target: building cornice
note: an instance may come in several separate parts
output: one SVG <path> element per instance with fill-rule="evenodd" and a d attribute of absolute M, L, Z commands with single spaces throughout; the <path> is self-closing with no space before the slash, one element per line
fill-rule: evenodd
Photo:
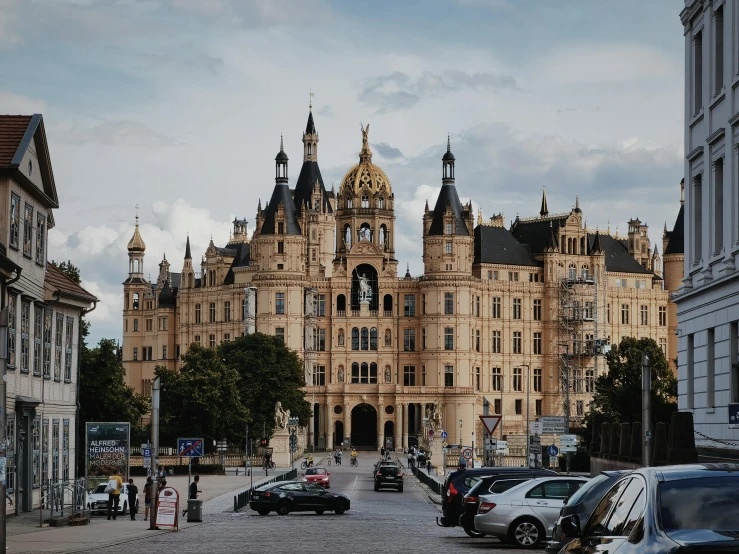
<path fill-rule="evenodd" d="M 705 146 L 701 145 L 695 148 L 689 152 L 686 156 L 686 160 L 690 162 L 694 161 L 698 157 L 703 155 L 704 147 Z"/>

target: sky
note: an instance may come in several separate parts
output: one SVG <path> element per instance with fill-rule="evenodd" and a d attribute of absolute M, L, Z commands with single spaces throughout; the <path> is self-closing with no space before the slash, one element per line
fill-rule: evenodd
<path fill-rule="evenodd" d="M 179 272 L 188 232 L 196 262 L 211 240 L 225 246 L 234 217 L 246 218 L 253 229 L 258 199 L 267 200 L 274 185 L 274 159 L 283 133 L 292 187 L 299 173 L 310 92 L 319 140 L 318 159 L 326 187 L 339 184 L 344 173 L 357 162 L 361 143 L 360 123 L 369 124 L 374 160 L 389 175 L 396 201 L 396 255 L 402 274 L 407 263 L 415 276 L 423 272 L 419 243 L 425 201 L 433 207 L 441 184 L 441 160 L 449 133 L 456 160 L 456 186 L 463 201 L 470 199 L 485 219 L 502 212 L 506 220 L 537 215 L 544 186 L 550 212 L 569 212 L 578 196 L 589 228 L 625 232 L 630 217 L 648 222 L 650 239 L 661 250 L 663 224 L 671 230 L 678 212 L 683 164 L 683 31 L 678 0 L 374 0 L 0 0 L 0 113 L 43 113 L 60 203 L 49 238 L 49 260 L 70 260 L 80 267 L 84 286 L 102 300 L 91 314 L 91 341 L 122 336 L 122 282 L 127 278 L 127 243 L 132 236 L 137 206 L 146 247 L 145 272 L 155 278 L 163 254 Z"/>

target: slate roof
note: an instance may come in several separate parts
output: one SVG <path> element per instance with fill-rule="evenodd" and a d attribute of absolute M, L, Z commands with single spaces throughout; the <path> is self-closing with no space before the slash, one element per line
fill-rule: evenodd
<path fill-rule="evenodd" d="M 663 255 L 674 254 L 684 254 L 684 205 L 681 205 L 673 230 L 667 233 L 668 243 Z"/>
<path fill-rule="evenodd" d="M 224 282 L 225 285 L 229 285 L 234 284 L 235 279 L 234 272 L 234 268 L 250 266 L 250 243 L 240 243 L 237 248 L 237 254 L 232 263 L 225 277 Z"/>
<path fill-rule="evenodd" d="M 224 247 L 216 247 L 217 254 L 223 256 L 230 257 L 234 257 L 236 254 L 236 250 L 232 248 Z"/>
<path fill-rule="evenodd" d="M 317 161 L 304 161 L 294 191 L 294 200 L 296 209 L 296 213 L 299 217 L 305 204 L 310 205 L 310 201 L 316 181 L 318 181 L 321 192 L 323 204 L 322 209 L 329 213 L 333 212 L 329 199 L 329 195 L 326 190 Z"/>
<path fill-rule="evenodd" d="M 76 283 L 54 265 L 50 263 L 47 265 L 44 280 L 45 285 L 53 292 L 59 290 L 63 294 L 91 302 L 97 302 L 99 299 Z"/>
<path fill-rule="evenodd" d="M 446 212 L 447 206 L 451 206 L 452 213 L 454 217 L 455 225 L 455 235 L 469 236 L 468 230 L 463 218 L 463 208 L 457 192 L 456 187 L 453 183 L 443 183 L 433 211 L 433 219 L 428 234 L 431 235 L 444 235 L 444 216 Z"/>
<path fill-rule="evenodd" d="M 605 262 L 606 270 L 612 272 L 617 272 L 647 274 L 651 273 L 640 265 L 631 254 L 629 254 L 627 248 L 618 240 L 607 234 L 601 234 L 599 238 L 601 246 L 605 254 Z M 590 253 L 596 235 L 591 233 L 588 236 L 588 250 Z"/>
<path fill-rule="evenodd" d="M 187 237 L 186 247 L 186 251 L 185 254 L 184 259 L 192 259 L 191 252 L 190 242 L 189 239 L 189 234 Z"/>
<path fill-rule="evenodd" d="M 560 218 L 543 218 L 531 221 L 526 221 L 516 220 L 511 227 L 510 233 L 523 245 L 527 245 L 532 255 L 542 254 L 547 246 L 550 233 L 550 222 L 551 224 L 551 232 L 556 236 L 560 227 L 565 225 L 567 218 L 563 217 Z"/>
<path fill-rule="evenodd" d="M 0 118 L 0 168 L 6 168 L 17 167 L 18 163 L 13 164 L 13 159 L 21 144 L 32 120 L 34 116 L 14 115 L 2 115 Z"/>
<path fill-rule="evenodd" d="M 315 134 L 317 133 L 312 113 L 312 111 L 313 110 L 309 111 L 309 117 L 308 119 L 305 133 L 308 134 Z"/>
<path fill-rule="evenodd" d="M 474 263 L 519 265 L 520 266 L 536 266 L 540 267 L 544 264 L 534 259 L 527 248 L 518 242 L 508 230 L 503 227 L 498 227 L 479 225 L 474 230 Z"/>
<path fill-rule="evenodd" d="M 171 284 L 172 289 L 176 289 L 180 288 L 182 279 L 182 274 L 180 273 L 170 273 L 169 279 Z"/>
<path fill-rule="evenodd" d="M 172 308 L 176 307 L 176 296 L 169 284 L 169 280 L 165 280 L 164 284 L 161 291 L 158 296 L 158 306 L 164 308 Z"/>
<path fill-rule="evenodd" d="M 277 183 L 275 187 L 268 205 L 265 211 L 265 218 L 261 230 L 261 235 L 271 235 L 276 234 L 276 228 L 275 217 L 280 203 L 284 204 L 285 218 L 285 234 L 292 235 L 300 235 L 301 231 L 300 226 L 297 220 L 295 205 L 289 186 L 283 183 Z"/>

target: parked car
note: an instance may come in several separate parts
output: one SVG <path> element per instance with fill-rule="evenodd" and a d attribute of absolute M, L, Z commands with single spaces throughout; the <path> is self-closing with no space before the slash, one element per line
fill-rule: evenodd
<path fill-rule="evenodd" d="M 481 533 L 474 528 L 474 519 L 478 512 L 480 495 L 491 494 L 499 494 L 521 483 L 534 478 L 539 474 L 538 470 L 531 470 L 524 468 L 519 468 L 520 472 L 502 475 L 500 474 L 484 477 L 479 481 L 464 495 L 463 502 L 463 512 L 459 519 L 459 524 L 470 537 L 484 537 L 486 533 Z"/>
<path fill-rule="evenodd" d="M 87 495 L 87 508 L 91 514 L 107 514 L 108 503 L 109 499 L 109 494 L 105 492 L 107 484 L 106 482 L 95 487 L 95 489 Z M 128 497 L 128 484 L 124 484 L 120 494 L 118 510 L 119 514 L 125 515 L 129 509 L 130 501 Z M 133 499 L 136 503 L 135 505 L 138 510 L 138 499 Z"/>
<path fill-rule="evenodd" d="M 374 477 L 374 491 L 379 491 L 383 487 L 388 487 L 388 486 L 396 488 L 398 492 L 403 492 L 403 472 L 400 466 L 393 464 L 386 464 L 384 463 L 379 465 Z"/>
<path fill-rule="evenodd" d="M 605 552 L 612 554 L 632 554 L 650 552 L 662 554 L 703 553 L 739 553 L 739 464 L 695 464 L 689 465 L 641 468 L 618 480 L 603 497 L 581 530 L 579 517 L 575 514 L 562 519 L 560 525 L 567 536 L 578 536 L 560 551 L 566 554 L 579 554 Z"/>
<path fill-rule="evenodd" d="M 342 514 L 350 509 L 350 499 L 345 495 L 328 492 L 325 488 L 317 484 L 299 481 L 291 481 L 289 482 L 271 483 L 258 488 L 253 492 L 249 504 L 251 509 L 264 516 L 274 511 L 279 515 L 286 515 L 291 512 L 306 511 L 313 511 L 320 515 L 327 511 L 333 511 L 337 514 Z"/>
<path fill-rule="evenodd" d="M 577 491 L 588 479 L 583 477 L 564 476 L 560 477 L 543 477 L 527 481 L 499 494 L 482 495 L 474 526 L 480 532 L 495 536 L 503 542 L 507 542 L 518 547 L 533 548 L 550 536 L 565 500 Z"/>
<path fill-rule="evenodd" d="M 320 467 L 313 468 L 307 468 L 304 475 L 304 480 L 308 482 L 317 484 L 327 489 L 331 488 L 330 487 L 330 472 L 327 471 L 326 468 Z"/>
<path fill-rule="evenodd" d="M 498 475 L 511 475 L 525 471 L 530 472 L 536 477 L 549 475 L 556 476 L 557 472 L 547 469 L 531 469 L 516 467 L 486 467 L 453 471 L 446 478 L 441 490 L 442 504 L 442 517 L 437 519 L 437 525 L 444 527 L 454 527 L 459 525 L 460 517 L 464 511 L 463 499 L 466 493 L 479 481 L 484 477 Z"/>
<path fill-rule="evenodd" d="M 605 471 L 591 479 L 568 499 L 560 511 L 560 515 L 554 527 L 551 540 L 546 547 L 546 554 L 557 554 L 573 537 L 566 537 L 561 529 L 560 522 L 563 518 L 574 514 L 578 515 L 580 521 L 585 522 L 605 494 L 618 479 L 631 472 L 633 470 L 624 470 L 620 471 Z"/>

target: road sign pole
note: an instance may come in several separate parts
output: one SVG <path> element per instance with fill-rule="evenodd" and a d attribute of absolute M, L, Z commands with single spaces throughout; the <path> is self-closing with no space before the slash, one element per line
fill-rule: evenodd
<path fill-rule="evenodd" d="M 192 470 L 191 472 L 192 466 L 192 459 L 190 456 L 188 459 L 188 499 L 189 497 L 189 493 L 191 482 L 191 478 Z"/>
<path fill-rule="evenodd" d="M 160 391 L 160 378 L 156 376 L 152 389 L 152 462 L 152 481 L 150 505 L 150 530 L 157 530 L 156 521 L 158 489 L 157 485 L 158 481 L 158 465 L 159 443 L 159 413 Z"/>

